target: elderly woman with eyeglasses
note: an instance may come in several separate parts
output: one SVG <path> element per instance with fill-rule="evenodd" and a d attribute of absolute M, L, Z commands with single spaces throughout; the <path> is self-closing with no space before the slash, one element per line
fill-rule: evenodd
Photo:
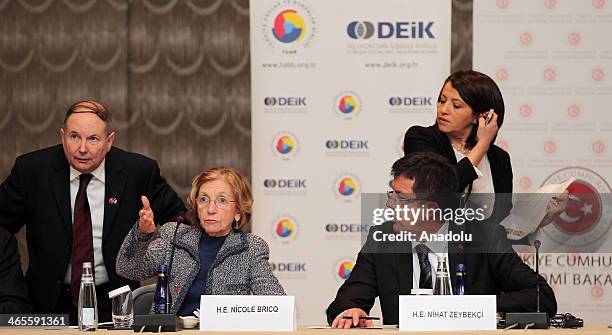
<path fill-rule="evenodd" d="M 211 168 L 194 178 L 190 195 L 187 200 L 188 204 L 188 217 L 193 224 L 189 225 L 178 222 L 170 222 L 159 226 L 155 225 L 153 212 L 146 197 L 142 197 L 143 207 L 139 213 L 140 218 L 124 240 L 117 259 L 117 273 L 126 278 L 140 281 L 156 275 L 161 265 L 166 264 L 169 268 L 169 291 L 171 295 L 170 312 L 179 315 L 193 315 L 193 311 L 200 306 L 200 295 L 285 295 L 284 290 L 275 276 L 269 263 L 269 247 L 261 237 L 240 231 L 251 219 L 253 198 L 249 182 L 233 168 Z M 174 243 L 174 254 L 170 265 L 171 252 Z"/>

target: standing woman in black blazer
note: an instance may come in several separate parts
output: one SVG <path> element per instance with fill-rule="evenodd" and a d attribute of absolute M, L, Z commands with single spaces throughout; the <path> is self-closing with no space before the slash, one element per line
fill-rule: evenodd
<path fill-rule="evenodd" d="M 413 126 L 408 129 L 404 139 L 404 153 L 423 152 L 434 152 L 445 156 L 451 163 L 456 164 L 459 178 L 458 192 L 480 193 L 478 197 L 471 196 L 472 203 L 481 208 L 486 206 L 486 217 L 492 222 L 499 222 L 508 215 L 512 206 L 511 194 L 513 177 L 509 154 L 493 143 L 503 123 L 505 110 L 503 98 L 499 88 L 491 78 L 484 74 L 476 71 L 460 71 L 452 74 L 447 78 L 438 96 L 436 121 L 434 125 L 427 127 Z M 485 122 L 491 109 L 493 111 L 489 123 Z"/>

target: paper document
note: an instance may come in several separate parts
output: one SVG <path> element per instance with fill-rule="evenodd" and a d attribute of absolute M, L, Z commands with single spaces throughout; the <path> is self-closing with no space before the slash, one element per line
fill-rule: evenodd
<path fill-rule="evenodd" d="M 536 231 L 545 215 L 547 206 L 553 196 L 562 194 L 575 180 L 575 178 L 571 178 L 560 184 L 548 184 L 541 187 L 534 193 L 527 194 L 523 193 L 513 195 L 513 207 L 510 213 L 501 223 L 506 229 L 508 238 L 512 240 L 519 240 Z"/>

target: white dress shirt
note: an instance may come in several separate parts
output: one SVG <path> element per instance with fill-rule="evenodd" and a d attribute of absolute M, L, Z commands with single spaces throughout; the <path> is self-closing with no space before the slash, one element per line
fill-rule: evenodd
<path fill-rule="evenodd" d="M 426 241 L 428 242 L 423 243 L 416 241 L 412 241 L 413 265 L 413 288 L 419 288 L 420 270 L 420 265 L 415 247 L 420 244 L 425 244 L 430 250 L 428 257 L 432 270 L 432 288 L 435 288 L 435 281 L 438 263 L 438 257 L 446 257 L 446 269 L 450 278 L 448 251 L 448 243 L 436 241 L 432 242 Z M 445 223 L 438 231 L 436 234 L 447 234 L 449 224 Z"/>
<path fill-rule="evenodd" d="M 102 161 L 99 167 L 91 173 L 93 177 L 87 187 L 87 196 L 91 214 L 92 226 L 94 257 L 95 285 L 99 285 L 108 282 L 108 275 L 105 268 L 102 250 L 102 236 L 103 232 L 105 185 L 105 161 Z M 71 218 L 74 225 L 74 210 L 77 193 L 79 188 L 81 172 L 70 166 L 70 188 L 71 210 Z M 70 285 L 71 277 L 71 265 L 70 263 L 63 282 Z"/>
<path fill-rule="evenodd" d="M 469 202 L 469 207 L 474 209 L 481 208 L 485 209 L 483 218 L 488 219 L 492 214 L 495 201 L 495 193 L 492 174 L 489 161 L 487 156 L 485 153 L 479 165 L 474 169 L 478 177 L 473 181 L 471 193 L 474 194 L 478 194 L 478 196 L 471 196 Z M 467 156 L 453 148 L 457 161 L 459 161 Z"/>

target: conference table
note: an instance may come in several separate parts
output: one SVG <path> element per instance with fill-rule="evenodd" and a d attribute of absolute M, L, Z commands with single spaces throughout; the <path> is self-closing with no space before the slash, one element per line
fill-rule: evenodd
<path fill-rule="evenodd" d="M 356 334 L 381 335 L 386 334 L 438 334 L 442 335 L 457 334 L 475 335 L 482 334 L 524 334 L 525 330 L 507 330 L 485 331 L 438 332 L 401 332 L 395 327 L 386 327 L 382 329 L 314 329 L 307 327 L 299 327 L 297 331 L 291 332 L 273 332 L 273 334 L 309 335 L 328 334 L 345 334 L 349 335 Z M 546 330 L 529 330 L 526 332 L 537 334 L 592 335 L 612 335 L 612 328 L 608 328 L 606 324 L 590 324 L 578 329 L 561 329 L 553 328 Z M 0 328 L 0 334 L 31 335 L 54 335 L 85 334 L 76 329 L 40 329 Z M 122 330 L 107 330 L 101 329 L 96 331 L 99 333 L 112 335 L 123 334 L 131 334 L 134 332 Z M 251 335 L 262 334 L 270 334 L 270 332 L 225 332 L 221 333 L 227 335 L 236 334 L 247 334 Z M 182 330 L 175 332 L 182 335 L 197 334 L 203 334 L 196 329 Z"/>

